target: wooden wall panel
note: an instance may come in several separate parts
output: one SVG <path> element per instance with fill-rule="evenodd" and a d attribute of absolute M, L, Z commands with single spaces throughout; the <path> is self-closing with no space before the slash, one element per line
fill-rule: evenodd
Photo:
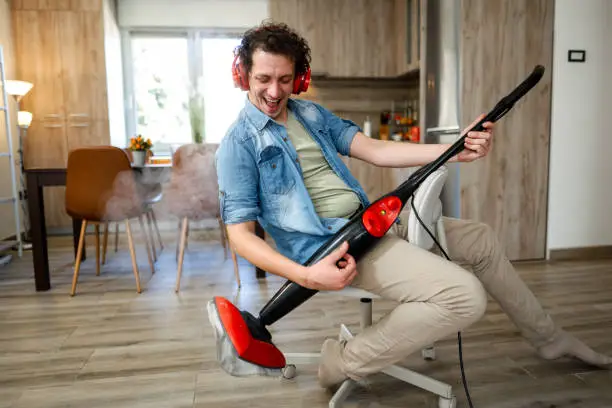
<path fill-rule="evenodd" d="M 397 75 L 397 39 L 398 33 L 395 15 L 396 0 L 269 0 L 269 12 L 272 19 L 286 23 L 306 38 L 312 50 L 312 69 L 315 74 L 325 74 L 338 77 L 385 77 Z"/>
<path fill-rule="evenodd" d="M 97 11 L 101 9 L 101 0 L 11 0 L 11 7 L 16 10 L 76 10 Z"/>
<path fill-rule="evenodd" d="M 68 125 L 87 123 L 96 120 L 103 120 L 108 118 L 108 106 L 107 101 L 103 22 L 101 12 L 81 11 L 61 12 L 59 37 L 62 47 L 67 51 L 62 54 L 64 85 L 64 100 Z M 107 137 L 98 139 L 99 144 L 109 144 L 111 140 Z"/>
<path fill-rule="evenodd" d="M 552 54 L 553 46 L 553 17 L 554 0 L 462 0 L 462 125 L 467 127 L 476 116 L 492 108 L 497 101 L 526 77 L 537 63 L 546 66 L 545 75 L 537 86 L 505 117 L 498 123 L 493 151 L 485 160 L 461 165 L 461 201 L 462 217 L 484 221 L 495 229 L 511 260 L 541 259 L 545 257 L 549 144 L 550 136 Z"/>

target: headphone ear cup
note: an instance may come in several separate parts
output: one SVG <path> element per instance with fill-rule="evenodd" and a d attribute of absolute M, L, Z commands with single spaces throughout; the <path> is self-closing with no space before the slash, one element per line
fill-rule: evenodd
<path fill-rule="evenodd" d="M 233 62 L 232 67 L 232 76 L 234 83 L 235 87 L 237 87 L 244 91 L 249 91 L 248 77 L 246 75 L 242 65 L 238 60 L 238 55 L 236 55 Z"/>
<path fill-rule="evenodd" d="M 309 86 L 311 75 L 311 71 L 309 67 L 306 72 L 303 74 L 296 77 L 294 81 L 293 92 L 295 94 L 299 94 L 302 92 L 306 92 Z"/>
<path fill-rule="evenodd" d="M 294 78 L 292 93 L 294 94 L 298 94 L 302 91 L 300 91 L 303 75 L 299 75 Z"/>

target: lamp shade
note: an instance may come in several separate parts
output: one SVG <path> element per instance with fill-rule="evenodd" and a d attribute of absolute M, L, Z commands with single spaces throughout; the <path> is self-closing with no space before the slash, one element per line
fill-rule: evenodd
<path fill-rule="evenodd" d="M 29 127 L 32 121 L 32 117 L 33 117 L 32 113 L 27 111 L 19 111 L 17 120 L 18 122 L 18 126 L 22 128 L 26 128 Z"/>
<path fill-rule="evenodd" d="M 16 80 L 6 80 L 6 89 L 7 93 L 13 96 L 18 97 L 22 97 L 26 95 L 32 88 L 33 84 L 29 82 Z"/>

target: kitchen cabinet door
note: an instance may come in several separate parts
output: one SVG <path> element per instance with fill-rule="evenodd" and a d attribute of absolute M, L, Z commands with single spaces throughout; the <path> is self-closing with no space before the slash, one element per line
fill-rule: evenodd
<path fill-rule="evenodd" d="M 81 10 L 97 11 L 101 9 L 101 4 L 102 0 L 11 0 L 11 8 L 15 10 L 52 10 L 56 11 Z"/>
<path fill-rule="evenodd" d="M 67 154 L 66 129 L 63 123 L 56 123 L 43 120 L 38 120 L 34 119 L 26 133 L 22 132 L 24 152 L 24 163 L 26 168 L 52 168 L 65 167 L 67 163 Z"/>
<path fill-rule="evenodd" d="M 421 52 L 421 35 L 423 27 L 421 12 L 424 8 L 422 3 L 427 0 L 395 0 L 395 12 L 397 36 L 396 61 L 397 65 L 397 75 L 402 75 L 419 69 Z"/>
<path fill-rule="evenodd" d="M 109 137 L 109 122 L 104 120 L 95 120 L 91 121 L 68 122 L 66 126 L 66 143 L 68 152 L 76 148 L 87 146 L 109 145 L 111 143 L 105 143 L 102 141 Z"/>
<path fill-rule="evenodd" d="M 12 0 L 11 5 L 12 9 L 17 10 L 69 10 L 71 6 L 71 0 Z"/>
<path fill-rule="evenodd" d="M 66 120 L 68 126 L 87 123 L 108 118 L 104 45 L 103 31 L 101 14 L 97 12 L 83 11 L 67 11 L 60 14 L 60 23 L 59 37 L 62 48 L 62 74 Z M 100 144 L 106 141 L 103 137 Z"/>
<path fill-rule="evenodd" d="M 15 54 L 17 62 L 18 79 L 33 83 L 33 89 L 22 99 L 20 109 L 32 112 L 34 120 L 38 120 L 55 123 L 63 120 L 64 116 L 62 65 L 62 49 L 58 34 L 61 22 L 60 12 L 50 11 L 23 11 L 15 10 L 13 14 L 13 20 L 15 47 Z"/>

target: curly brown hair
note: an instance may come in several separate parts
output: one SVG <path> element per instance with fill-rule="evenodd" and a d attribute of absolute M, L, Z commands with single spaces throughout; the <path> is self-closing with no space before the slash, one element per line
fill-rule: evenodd
<path fill-rule="evenodd" d="M 240 45 L 236 49 L 239 58 L 246 70 L 246 72 L 250 72 L 253 64 L 252 56 L 255 51 L 259 49 L 268 52 L 285 56 L 295 63 L 295 76 L 300 75 L 305 73 L 309 68 L 311 59 L 310 48 L 306 40 L 286 24 L 277 22 L 267 21 L 245 32 Z"/>

